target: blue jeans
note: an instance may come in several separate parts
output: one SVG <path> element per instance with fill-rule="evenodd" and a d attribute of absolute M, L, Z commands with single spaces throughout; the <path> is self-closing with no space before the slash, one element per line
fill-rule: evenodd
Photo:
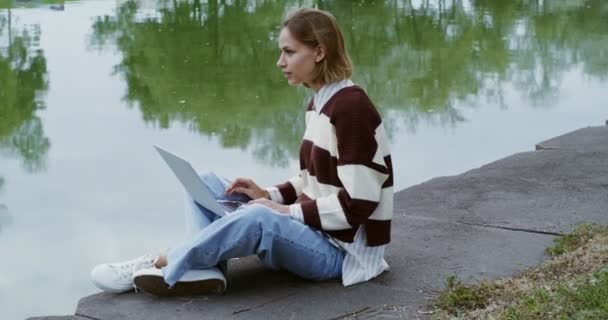
<path fill-rule="evenodd" d="M 331 244 L 326 236 L 302 223 L 292 219 L 288 216 L 280 214 L 265 206 L 257 204 L 243 206 L 231 214 L 221 217 L 199 205 L 188 196 L 186 202 L 187 206 L 186 210 L 187 240 L 182 244 L 170 250 L 167 255 L 168 265 L 162 268 L 165 282 L 172 287 L 186 271 L 193 269 L 208 269 L 232 258 L 257 255 L 264 265 L 274 269 L 284 269 L 305 279 L 322 280 L 341 277 L 344 252 Z M 229 182 L 211 173 L 200 176 L 217 199 L 232 200 L 245 200 L 243 195 L 226 197 L 224 191 Z"/>

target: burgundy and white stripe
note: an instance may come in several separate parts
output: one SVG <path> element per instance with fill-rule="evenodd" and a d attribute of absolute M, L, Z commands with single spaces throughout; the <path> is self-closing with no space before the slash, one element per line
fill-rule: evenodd
<path fill-rule="evenodd" d="M 311 101 L 306 112 L 306 128 L 300 152 L 300 174 L 285 183 L 267 189 L 273 201 L 289 204 L 291 217 L 325 233 L 332 237 L 332 242 L 347 252 L 343 266 L 343 282 L 345 286 L 369 280 L 388 268 L 384 255 L 385 245 L 390 242 L 390 226 L 393 213 L 393 173 L 388 141 L 380 116 L 364 91 L 347 80 L 323 86 Z"/>

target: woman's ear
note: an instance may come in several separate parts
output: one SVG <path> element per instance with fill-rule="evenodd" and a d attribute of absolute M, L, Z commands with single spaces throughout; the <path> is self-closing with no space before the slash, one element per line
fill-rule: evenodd
<path fill-rule="evenodd" d="M 315 52 L 315 62 L 318 63 L 322 61 L 326 56 L 326 50 L 324 46 L 320 45 L 316 47 Z"/>

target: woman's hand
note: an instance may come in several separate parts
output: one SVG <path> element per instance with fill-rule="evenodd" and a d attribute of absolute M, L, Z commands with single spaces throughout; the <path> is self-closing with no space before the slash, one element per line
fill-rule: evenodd
<path fill-rule="evenodd" d="M 290 211 L 289 206 L 280 204 L 277 203 L 265 198 L 258 198 L 260 199 L 253 200 L 248 202 L 248 204 L 260 204 L 270 208 L 277 212 L 285 215 L 289 215 Z"/>
<path fill-rule="evenodd" d="M 226 194 L 230 195 L 234 193 L 234 192 L 244 194 L 255 200 L 258 199 L 270 199 L 270 196 L 268 192 L 260 187 L 250 179 L 238 178 L 228 186 L 225 190 Z"/>
<path fill-rule="evenodd" d="M 289 215 L 290 211 L 289 206 L 276 203 L 270 200 L 270 196 L 268 192 L 260 187 L 250 179 L 238 178 L 228 186 L 225 191 L 227 194 L 231 194 L 235 192 L 245 194 L 253 199 L 247 204 L 260 204 L 270 208 L 279 213 Z"/>

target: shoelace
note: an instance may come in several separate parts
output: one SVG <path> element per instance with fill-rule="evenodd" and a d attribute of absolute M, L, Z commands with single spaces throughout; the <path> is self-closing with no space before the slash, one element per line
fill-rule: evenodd
<path fill-rule="evenodd" d="M 133 274 L 141 269 L 146 268 L 152 267 L 156 258 L 152 254 L 148 254 L 143 256 L 127 262 L 123 264 L 113 266 L 118 273 L 120 279 L 123 280 L 127 278 L 132 278 Z"/>
<path fill-rule="evenodd" d="M 134 264 L 133 267 L 132 271 L 131 276 L 140 269 L 152 267 L 156 261 L 156 257 L 148 254 L 144 256 L 137 260 L 140 260 Z M 135 293 L 138 293 L 138 289 L 134 282 L 133 287 L 135 291 Z"/>

